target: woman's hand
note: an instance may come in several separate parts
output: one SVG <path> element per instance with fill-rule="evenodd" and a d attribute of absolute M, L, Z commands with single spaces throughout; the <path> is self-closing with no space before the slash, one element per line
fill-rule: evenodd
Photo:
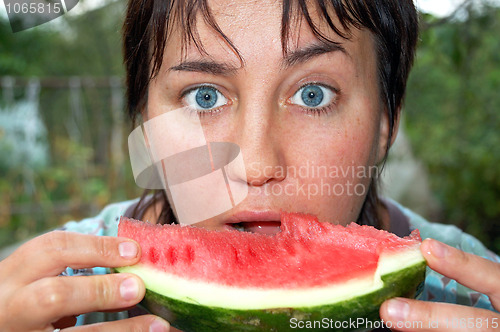
<path fill-rule="evenodd" d="M 44 331 L 51 332 L 56 328 L 73 326 L 77 315 L 88 312 L 125 309 L 136 305 L 144 296 L 145 288 L 141 279 L 131 274 L 117 274 L 86 276 L 57 276 L 68 267 L 77 269 L 100 266 L 105 267 L 119 267 L 137 263 L 140 257 L 140 248 L 135 242 L 122 238 L 85 235 L 61 231 L 55 231 L 38 237 L 21 246 L 10 256 L 0 262 L 0 330 L 21 332 L 28 331 Z M 117 331 L 121 332 L 134 331 L 168 331 L 169 327 L 168 323 L 155 316 L 147 315 L 114 322 L 78 327 L 77 331 Z"/>
<path fill-rule="evenodd" d="M 498 331 L 500 327 L 500 314 L 487 310 L 453 304 L 426 302 L 399 298 L 386 301 L 380 309 L 381 318 L 387 322 L 391 322 L 393 327 L 397 326 L 399 331 L 436 331 L 440 330 L 453 331 Z M 450 278 L 455 279 L 458 283 L 484 294 L 488 295 L 493 306 L 496 310 L 500 310 L 500 264 L 492 262 L 488 260 L 462 251 L 446 245 L 435 240 L 427 239 L 421 244 L 421 250 L 430 268 Z M 406 321 L 406 327 L 399 329 L 399 327 L 404 326 Z"/>

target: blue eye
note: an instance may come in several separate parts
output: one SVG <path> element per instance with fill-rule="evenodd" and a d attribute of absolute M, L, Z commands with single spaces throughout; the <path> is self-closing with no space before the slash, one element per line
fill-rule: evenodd
<path fill-rule="evenodd" d="M 204 111 L 209 110 L 220 107 L 226 104 L 227 100 L 216 88 L 209 86 L 200 86 L 202 87 L 195 88 L 189 91 L 185 96 L 186 102 L 188 106 L 192 107 L 197 110 Z"/>
<path fill-rule="evenodd" d="M 309 108 L 319 108 L 324 107 L 330 104 L 335 97 L 335 93 L 329 88 L 316 84 L 311 84 L 303 87 L 298 90 L 293 96 L 290 100 L 293 104 Z"/>
<path fill-rule="evenodd" d="M 319 86 L 308 86 L 303 89 L 302 90 L 301 97 L 303 102 L 309 107 L 316 107 L 321 104 L 324 98 L 324 96 L 323 92 Z"/>

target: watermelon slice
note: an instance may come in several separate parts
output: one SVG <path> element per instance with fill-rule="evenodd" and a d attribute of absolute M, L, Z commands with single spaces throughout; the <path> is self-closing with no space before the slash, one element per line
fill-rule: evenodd
<path fill-rule="evenodd" d="M 150 311 L 169 320 L 172 325 L 184 331 L 284 331 L 293 329 L 294 325 L 312 327 L 311 322 L 322 322 L 330 328 L 339 327 L 343 330 L 364 328 L 359 323 L 378 320 L 378 309 L 383 301 L 394 296 L 412 296 L 424 279 L 425 263 L 419 249 L 421 240 L 417 230 L 405 238 L 367 226 L 352 224 L 346 227 L 329 223 L 320 223 L 315 217 L 299 214 L 281 213 L 281 232 L 271 236 L 234 230 L 214 231 L 189 226 L 167 225 L 155 225 L 125 218 L 120 221 L 118 235 L 134 239 L 142 246 L 142 260 L 135 266 L 119 268 L 119 272 L 135 273 L 144 280 L 147 290 L 143 305 Z M 346 326 L 345 322 L 354 321 L 358 323 Z"/>

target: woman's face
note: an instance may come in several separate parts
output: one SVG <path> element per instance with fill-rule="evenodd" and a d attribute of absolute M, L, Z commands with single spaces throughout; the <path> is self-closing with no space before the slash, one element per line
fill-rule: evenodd
<path fill-rule="evenodd" d="M 287 55 L 283 55 L 281 41 L 281 3 L 277 1 L 212 1 L 210 5 L 216 22 L 240 52 L 243 62 L 215 31 L 207 26 L 201 17 L 197 20 L 197 31 L 206 53 L 201 53 L 191 42 L 183 58 L 181 54 L 181 37 L 175 33 L 168 40 L 160 73 L 150 84 L 148 96 L 147 117 L 152 118 L 167 108 L 175 109 L 187 106 L 198 110 L 207 141 L 237 143 L 241 149 L 245 164 L 249 189 L 248 197 L 233 209 L 199 224 L 210 229 L 226 229 L 228 223 L 243 222 L 242 226 L 248 231 L 275 232 L 280 210 L 315 214 L 322 221 L 344 224 L 357 220 L 371 180 L 377 174 L 375 166 L 384 156 L 388 134 L 388 123 L 379 95 L 374 40 L 369 32 L 352 29 L 352 38 L 348 40 L 341 38 L 328 28 L 325 22 L 316 21 L 325 35 L 339 43 L 340 48 L 320 42 L 314 35 L 305 21 L 299 26 L 292 26 Z"/>

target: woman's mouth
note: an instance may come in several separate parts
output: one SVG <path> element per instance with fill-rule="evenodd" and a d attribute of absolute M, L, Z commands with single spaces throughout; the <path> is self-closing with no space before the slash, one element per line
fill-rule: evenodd
<path fill-rule="evenodd" d="M 278 233 L 282 230 L 280 229 L 281 221 L 270 221 L 266 222 L 259 221 L 255 222 L 244 222 L 228 224 L 227 225 L 239 231 L 243 231 L 248 232 L 269 235 L 273 235 Z"/>
<path fill-rule="evenodd" d="M 268 235 L 273 235 L 279 233 L 281 224 L 280 217 L 280 213 L 275 211 L 243 211 L 236 213 L 226 220 L 225 225 L 235 230 Z"/>

